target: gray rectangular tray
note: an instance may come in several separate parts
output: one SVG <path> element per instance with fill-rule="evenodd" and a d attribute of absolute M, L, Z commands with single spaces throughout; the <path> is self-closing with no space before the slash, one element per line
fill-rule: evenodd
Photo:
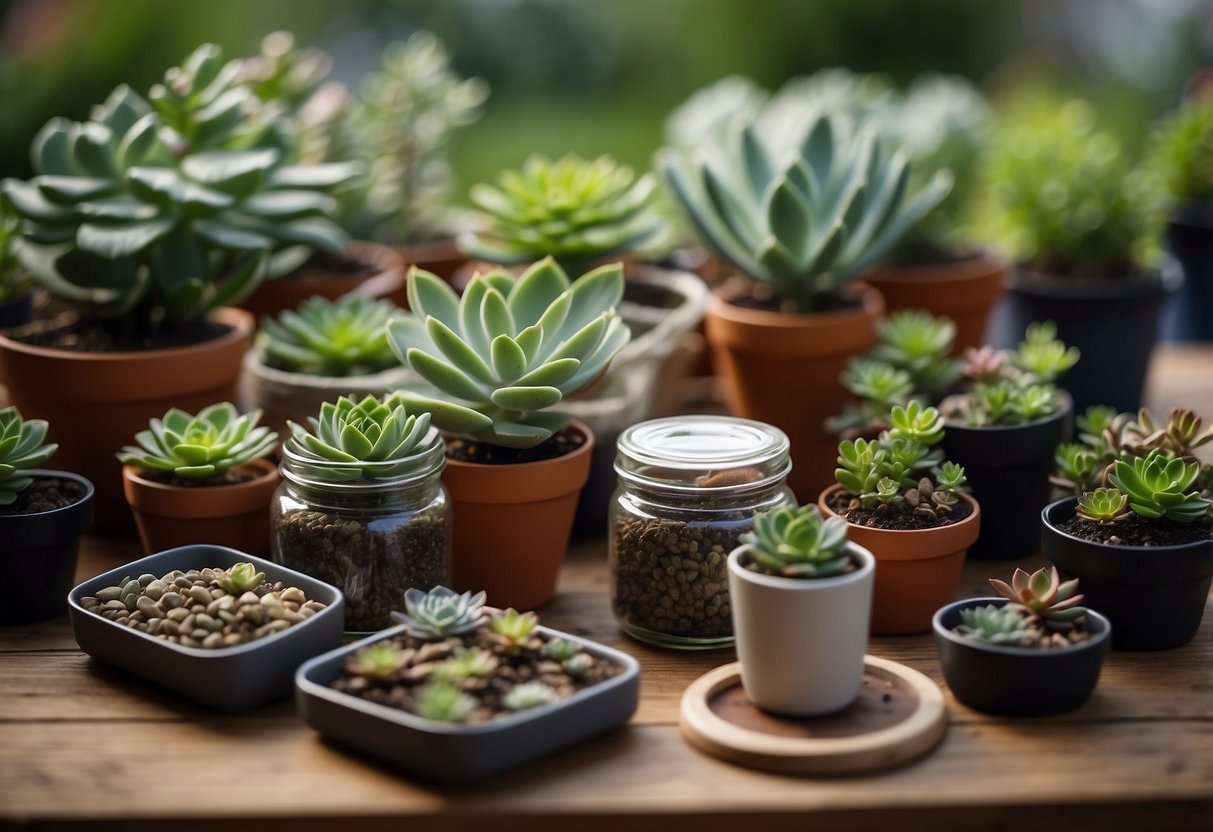
<path fill-rule="evenodd" d="M 636 709 L 639 697 L 639 664 L 627 654 L 566 633 L 540 627 L 537 631 L 551 638 L 557 637 L 579 643 L 588 654 L 623 666 L 624 673 L 580 691 L 562 701 L 473 726 L 458 726 L 425 719 L 404 711 L 364 700 L 328 687 L 350 655 L 369 644 L 401 634 L 405 628 L 401 625 L 308 661 L 296 673 L 297 702 L 301 715 L 311 727 L 340 745 L 355 749 L 429 780 L 446 783 L 462 783 L 483 779 L 589 738 L 627 722 Z"/>
<path fill-rule="evenodd" d="M 212 545 L 193 545 L 171 549 L 132 562 L 77 585 L 68 595 L 69 614 L 75 638 L 82 650 L 95 658 L 175 690 L 210 707 L 226 711 L 247 709 L 290 694 L 294 672 L 302 662 L 342 643 L 344 597 L 338 589 L 309 576 L 230 548 Z M 204 649 L 181 646 L 114 622 L 81 606 L 80 600 L 126 577 L 149 573 L 159 577 L 174 570 L 229 568 L 239 562 L 250 562 L 270 580 L 298 587 L 309 597 L 328 606 L 302 622 L 280 632 L 234 647 Z"/>

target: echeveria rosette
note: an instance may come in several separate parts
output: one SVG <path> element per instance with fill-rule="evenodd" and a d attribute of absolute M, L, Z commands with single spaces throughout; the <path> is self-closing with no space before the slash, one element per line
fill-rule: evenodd
<path fill-rule="evenodd" d="M 241 414 L 232 403 L 225 402 L 205 407 L 195 416 L 176 408 L 171 409 L 161 418 L 151 418 L 148 429 L 135 435 L 139 447 L 127 446 L 117 456 L 125 464 L 149 471 L 170 474 L 180 480 L 201 485 L 220 480 L 232 469 L 268 455 L 277 446 L 278 434 L 265 426 L 257 426 L 262 411 Z"/>
<path fill-rule="evenodd" d="M 1002 606 L 988 605 L 963 609 L 959 612 L 961 623 L 954 629 L 957 634 L 978 641 L 995 645 L 1018 646 L 1030 635 L 1031 620 L 1022 609 L 1012 604 Z"/>
<path fill-rule="evenodd" d="M 599 377 L 631 335 L 614 309 L 623 294 L 623 276 L 620 264 L 600 267 L 572 282 L 550 256 L 528 268 L 517 280 L 501 269 L 474 277 L 461 297 L 443 280 L 414 268 L 408 279 L 409 310 L 389 323 L 389 339 L 397 356 L 438 391 L 435 397 L 402 390 L 398 395 L 412 409 L 429 412 L 440 429 L 499 446 L 528 449 L 542 442 L 569 424 L 569 416 L 546 410 Z"/>
<path fill-rule="evenodd" d="M 381 399 L 369 394 L 360 400 L 340 396 L 336 402 L 323 403 L 318 417 L 308 417 L 311 430 L 293 422 L 287 422 L 292 434 L 286 449 L 292 463 L 300 465 L 314 478 L 325 481 L 352 483 L 395 479 L 416 469 L 421 456 L 441 452 L 442 442 L 440 434 L 431 424 L 430 414 L 408 407 L 399 394 L 389 394 Z"/>
<path fill-rule="evenodd" d="M 436 586 L 428 592 L 415 588 L 407 590 L 404 597 L 405 612 L 393 611 L 390 617 L 399 624 L 404 624 L 413 635 L 426 639 L 438 639 L 470 632 L 484 625 L 489 620 L 485 608 L 486 593 L 482 591 L 474 594 L 470 592 L 460 594 L 444 586 Z"/>
<path fill-rule="evenodd" d="M 1016 567 L 1010 584 L 999 579 L 990 579 L 990 584 L 999 594 L 1012 602 L 1011 606 L 1017 606 L 1056 629 L 1063 629 L 1072 625 L 1086 614 L 1086 609 L 1079 605 L 1085 596 L 1078 593 L 1078 579 L 1061 582 L 1056 566 L 1030 573 Z"/>
<path fill-rule="evenodd" d="M 1127 496 L 1130 509 L 1142 518 L 1153 520 L 1164 518 L 1185 524 L 1209 519 L 1211 501 L 1204 498 L 1194 486 L 1201 471 L 1201 463 L 1177 458 L 1169 458 L 1156 450 L 1145 457 L 1137 457 L 1129 461 L 1122 459 L 1116 461 L 1113 472 L 1108 477 L 1112 484 Z"/>
<path fill-rule="evenodd" d="M 390 302 L 350 294 L 334 300 L 315 296 L 305 301 L 295 310 L 284 310 L 276 318 L 264 317 L 253 347 L 267 366 L 290 372 L 335 377 L 359 376 L 376 373 L 399 365 L 387 341 L 386 323 L 401 310 Z"/>
<path fill-rule="evenodd" d="M 38 419 L 24 420 L 15 407 L 10 406 L 0 409 L 0 506 L 12 505 L 16 500 L 18 494 L 32 484 L 32 478 L 21 473 L 23 469 L 30 469 L 47 461 L 58 449 L 58 444 L 44 444 L 49 427 L 48 421 Z"/>
<path fill-rule="evenodd" d="M 252 91 L 238 83 L 239 61 L 226 62 L 218 48 L 204 44 L 145 98 L 126 86 L 119 86 L 85 123 L 53 118 L 33 139 L 31 154 L 36 177 L 27 181 L 8 179 L 3 184 L 4 201 L 24 220 L 21 260 L 35 278 L 58 298 L 89 305 L 102 319 L 135 316 L 144 328 L 199 318 L 217 306 L 235 303 L 248 296 L 261 280 L 296 268 L 314 247 L 340 254 L 349 239 L 330 218 L 336 204 L 326 192 L 357 175 L 357 166 L 342 164 L 299 166 L 289 164 L 292 140 L 288 127 L 258 108 Z"/>
<path fill-rule="evenodd" d="M 750 568 L 757 571 L 788 578 L 823 578 L 842 574 L 850 568 L 851 560 L 846 550 L 848 523 L 843 517 L 835 516 L 823 518 L 816 506 L 810 505 L 796 509 L 786 508 L 755 514 L 754 532 L 742 535 L 741 541 L 749 547 Z"/>
<path fill-rule="evenodd" d="M 835 300 L 841 288 L 880 262 L 907 231 L 941 201 L 950 189 L 950 175 L 941 171 L 915 193 L 909 196 L 910 165 L 904 151 L 889 152 L 871 125 L 852 130 L 848 122 L 820 115 L 804 120 L 802 112 L 789 112 L 788 118 L 806 122 L 769 131 L 746 124 L 731 130 L 725 142 L 709 142 L 690 152 L 668 149 L 659 154 L 659 163 L 675 195 L 706 242 L 722 257 L 753 279 L 772 286 L 790 312 L 811 312 Z M 794 140 L 771 140 L 767 134 L 794 135 Z"/>

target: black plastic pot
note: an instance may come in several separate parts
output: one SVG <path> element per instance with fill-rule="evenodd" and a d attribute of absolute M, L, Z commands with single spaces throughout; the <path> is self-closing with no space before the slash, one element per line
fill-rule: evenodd
<path fill-rule="evenodd" d="M 33 292 L 28 292 L 23 295 L 0 304 L 0 328 L 9 328 L 24 325 L 32 319 L 32 307 Z"/>
<path fill-rule="evenodd" d="M 0 625 L 27 624 L 58 616 L 67 611 L 66 596 L 74 584 L 79 538 L 92 527 L 94 487 L 88 480 L 75 474 L 50 470 L 32 469 L 25 473 L 35 478 L 54 478 L 78 482 L 85 490 L 84 496 L 74 504 L 58 509 L 34 514 L 0 515 L 0 561 L 9 589 L 9 598 L 0 608 Z"/>
<path fill-rule="evenodd" d="M 1188 203 L 1177 204 L 1172 210 L 1166 226 L 1165 240 L 1167 249 L 1176 260 L 1183 275 L 1183 285 L 1168 304 L 1164 332 L 1170 339 L 1182 341 L 1213 341 L 1213 203 Z"/>
<path fill-rule="evenodd" d="M 1040 540 L 1037 524 L 1040 510 L 1050 501 L 1052 487 L 1047 479 L 1053 470 L 1055 447 L 1071 438 L 1073 409 L 1066 397 L 1062 408 L 1050 417 L 1023 425 L 974 428 L 948 423 L 942 443 L 945 458 L 964 467 L 968 482 L 982 509 L 981 530 L 967 557 L 979 559 L 996 559 L 1018 557 L 1038 551 Z"/>
<path fill-rule="evenodd" d="M 1002 606 L 1009 602 L 1003 598 L 976 598 L 955 602 L 938 610 L 933 619 L 936 645 L 946 683 L 958 700 L 973 709 L 992 714 L 1014 716 L 1046 716 L 1074 710 L 1086 702 L 1097 683 L 1112 629 L 1108 620 L 1097 612 L 1089 611 L 1085 622 L 1093 637 L 1080 644 L 1064 648 L 1032 648 L 991 645 L 958 635 L 951 631 L 960 624 L 960 610 L 987 605 Z"/>
<path fill-rule="evenodd" d="M 1042 513 L 1041 540 L 1044 553 L 1067 578 L 1079 577 L 1081 590 L 1086 597 L 1084 605 L 1104 613 L 1114 626 L 1113 647 L 1123 650 L 1161 650 L 1180 646 L 1191 640 L 1199 628 L 1213 581 L 1213 538 L 1181 546 L 1136 547 L 1097 543 L 1076 538 L 1058 529 L 1075 514 L 1077 498 L 1069 497 L 1050 504 Z"/>
<path fill-rule="evenodd" d="M 992 324 L 994 345 L 1013 349 L 1020 342 L 1029 323 L 1048 320 L 1056 322 L 1059 338 L 1070 345 L 1078 347 L 1083 357 L 1064 377 L 1064 386 L 1071 395 L 1077 413 L 1094 404 L 1107 404 L 1121 411 L 1136 411 L 1141 405 L 1146 376 L 1158 331 L 1163 300 L 1183 282 L 1175 262 L 1169 260 L 1161 274 L 1103 280 L 1087 280 L 1041 275 L 1021 269 L 1014 273 L 1006 296 L 995 312 Z"/>

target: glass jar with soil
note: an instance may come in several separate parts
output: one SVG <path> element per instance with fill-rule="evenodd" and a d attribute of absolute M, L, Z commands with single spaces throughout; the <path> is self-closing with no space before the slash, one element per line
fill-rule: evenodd
<path fill-rule="evenodd" d="M 660 646 L 681 649 L 712 649 L 730 646 L 733 641 L 726 558 L 752 528 L 755 512 L 797 503 L 785 480 L 791 467 L 788 438 L 781 430 L 760 422 L 720 416 L 682 416 L 642 422 L 626 430 L 618 440 L 615 467 L 620 482 L 611 502 L 609 560 L 612 609 L 623 630 L 634 638 Z"/>
<path fill-rule="evenodd" d="M 375 463 L 357 463 L 363 475 L 355 480 L 338 481 L 341 463 L 334 463 L 325 478 L 293 451 L 289 440 L 284 446 L 280 469 L 283 477 L 272 506 L 272 560 L 341 588 L 345 595 L 345 630 L 352 634 L 375 632 L 391 625 L 390 611 L 402 608 L 405 590 L 414 587 L 424 590 L 451 583 L 451 511 L 449 498 L 440 480 L 445 461 L 441 442 L 415 458 L 415 463 L 401 470 L 398 462 L 391 476 L 375 478 Z"/>

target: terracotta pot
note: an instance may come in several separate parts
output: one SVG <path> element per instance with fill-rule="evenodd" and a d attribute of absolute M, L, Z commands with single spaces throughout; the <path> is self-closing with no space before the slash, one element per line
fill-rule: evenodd
<path fill-rule="evenodd" d="M 959 523 L 933 529 L 913 530 L 884 530 L 849 524 L 848 539 L 871 551 L 877 561 L 870 631 L 876 634 L 891 635 L 930 632 L 935 611 L 954 599 L 968 547 L 977 539 L 981 523 L 981 508 L 969 495 L 961 494 L 961 499 L 972 508 L 972 513 Z M 824 516 L 835 515 L 828 503 L 844 486 L 834 485 L 820 494 L 816 503 Z"/>
<path fill-rule="evenodd" d="M 458 270 L 468 262 L 469 258 L 459 250 L 454 239 L 392 246 L 404 264 L 406 273 L 413 265 L 449 281 Z M 403 307 L 407 300 L 398 301 Z"/>
<path fill-rule="evenodd" d="M 976 255 L 947 262 L 883 267 L 865 276 L 864 280 L 882 293 L 888 310 L 923 309 L 936 316 L 947 316 L 957 326 L 954 354 L 962 354 L 967 347 L 979 347 L 985 343 L 984 336 L 991 310 L 1004 291 L 1004 285 L 1010 270 L 1010 262 L 999 254 L 986 249 Z"/>
<path fill-rule="evenodd" d="M 744 308 L 729 302 L 737 293 L 719 289 L 709 301 L 705 322 L 707 336 L 725 385 L 726 398 L 732 414 L 769 423 L 781 428 L 790 438 L 793 463 L 788 482 L 802 503 L 810 500 L 831 482 L 837 454 L 837 438 L 824 429 L 826 419 L 839 413 L 850 395 L 838 381 L 848 358 L 867 349 L 876 341 L 876 324 L 885 309 L 880 293 L 862 283 L 850 288 L 860 303 L 855 307 L 829 312 L 798 315 Z"/>
<path fill-rule="evenodd" d="M 399 255 L 392 247 L 370 242 L 354 241 L 345 254 L 348 260 L 364 264 L 375 270 L 369 277 L 366 271 L 343 273 L 306 265 L 297 271 L 263 283 L 239 306 L 257 316 L 277 314 L 285 309 L 295 309 L 306 299 L 318 295 L 332 300 L 350 293 L 376 298 L 387 298 L 401 306 L 405 301 L 405 268 Z"/>
<path fill-rule="evenodd" d="M 251 341 L 253 318 L 245 311 L 225 308 L 215 311 L 211 320 L 231 327 L 226 334 L 207 342 L 166 349 L 102 352 L 84 352 L 32 346 L 0 335 L 0 379 L 7 388 L 10 400 L 26 417 L 49 420 L 52 439 L 61 445 L 54 460 L 61 468 L 84 476 L 95 485 L 96 530 L 128 531 L 131 523 L 122 494 L 121 467 L 115 456 L 149 421 L 175 406 L 191 413 L 216 402 L 234 401 L 242 359 Z"/>
<path fill-rule="evenodd" d="M 185 487 L 166 484 L 145 478 L 140 469 L 127 465 L 122 467 L 125 496 L 134 514 L 144 552 L 148 554 L 187 545 L 202 544 L 226 546 L 250 554 L 266 556 L 271 548 L 270 508 L 273 495 L 279 483 L 278 469 L 270 460 L 258 459 L 239 469 L 253 475 L 254 479 L 231 485 Z"/>
<path fill-rule="evenodd" d="M 576 451 L 555 459 L 508 465 L 485 465 L 448 459 L 442 478 L 453 503 L 453 582 L 459 591 L 487 591 L 489 605 L 529 610 L 551 600 L 569 541 L 578 496 L 587 479 L 594 436 L 585 425 L 574 421 L 571 426 L 586 439 Z"/>

